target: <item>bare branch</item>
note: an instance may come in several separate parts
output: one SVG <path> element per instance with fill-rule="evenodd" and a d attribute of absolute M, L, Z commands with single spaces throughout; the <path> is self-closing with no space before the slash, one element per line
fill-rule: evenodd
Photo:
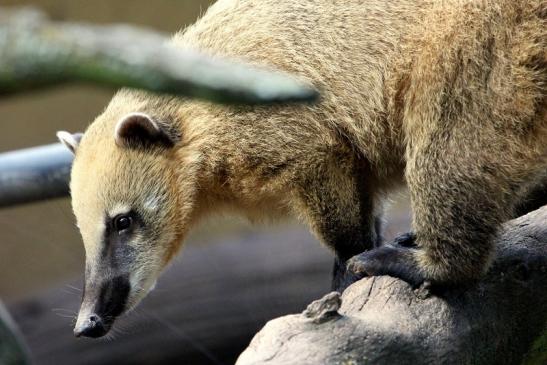
<path fill-rule="evenodd" d="M 101 26 L 66 23 L 52 23 L 41 13 L 30 9 L 15 11 L 3 9 L 0 13 L 0 93 L 5 95 L 71 81 L 83 81 L 104 84 L 116 87 L 126 86 L 227 103 L 264 103 L 298 101 L 314 101 L 319 94 L 312 86 L 292 76 L 223 59 L 207 57 L 191 50 L 182 50 L 168 45 L 168 38 L 159 33 L 124 25 Z"/>

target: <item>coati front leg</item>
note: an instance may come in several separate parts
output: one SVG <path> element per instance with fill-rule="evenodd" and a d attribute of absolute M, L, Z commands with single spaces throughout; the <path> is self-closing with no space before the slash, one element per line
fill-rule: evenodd
<path fill-rule="evenodd" d="M 410 191 L 413 214 L 413 233 L 400 237 L 393 242 L 352 259 L 350 263 L 350 270 L 360 276 L 373 275 L 388 275 L 400 278 L 416 286 L 427 280 L 435 284 L 446 285 L 467 283 L 479 278 L 487 268 L 493 248 L 493 239 L 500 224 L 505 216 L 504 206 L 508 206 L 509 202 L 504 194 L 505 186 L 485 170 L 492 166 L 485 158 L 481 163 L 480 151 L 470 151 L 469 146 L 461 146 L 460 153 L 456 147 L 439 155 L 435 150 L 441 141 L 428 143 L 426 148 L 414 151 L 408 162 L 406 176 Z M 465 161 L 466 155 L 476 158 L 472 161 Z"/>
<path fill-rule="evenodd" d="M 483 122 L 483 130 L 471 130 L 476 123 L 459 123 L 454 120 L 452 125 L 463 127 L 444 131 L 437 129 L 416 144 L 409 146 L 406 177 L 410 192 L 413 214 L 413 233 L 393 242 L 357 256 L 348 263 L 349 270 L 358 276 L 388 275 L 400 278 L 415 286 L 427 281 L 436 286 L 444 287 L 474 283 L 488 268 L 494 247 L 494 238 L 502 222 L 511 217 L 525 187 L 545 169 L 545 162 L 541 136 L 533 137 L 513 135 L 508 145 L 495 140 L 496 134 Z M 531 151 L 535 153 L 525 154 L 521 151 Z"/>
<path fill-rule="evenodd" d="M 354 281 L 351 276 L 347 276 L 346 262 L 352 257 L 379 245 L 381 238 L 380 234 L 381 222 L 378 209 L 374 207 L 374 193 L 372 187 L 367 179 L 367 172 L 363 162 L 353 156 L 335 155 L 319 161 L 309 163 L 306 169 L 307 175 L 301 180 L 300 193 L 304 217 L 318 237 L 335 252 L 335 260 L 333 270 L 332 286 L 333 290 L 341 291 Z"/>

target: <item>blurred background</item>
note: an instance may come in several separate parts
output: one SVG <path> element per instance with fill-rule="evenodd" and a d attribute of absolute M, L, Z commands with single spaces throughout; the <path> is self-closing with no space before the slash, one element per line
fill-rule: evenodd
<path fill-rule="evenodd" d="M 121 320 L 111 338 L 97 340 L 77 339 L 72 336 L 72 323 L 78 309 L 84 260 L 84 250 L 71 212 L 69 198 L 0 209 L 0 296 L 20 327 L 36 364 L 151 364 L 158 363 L 231 364 L 266 321 L 277 316 L 302 311 L 308 303 L 329 291 L 332 255 L 311 236 L 306 228 L 294 222 L 286 222 L 273 226 L 253 227 L 237 218 L 215 217 L 192 234 L 183 253 L 161 278 L 157 287 L 137 310 Z M 69 85 L 0 99 L 2 130 L 0 134 L 0 152 L 56 142 L 54 133 L 59 130 L 82 131 L 107 104 L 115 90 L 83 85 Z M 115 1 L 103 0 L 38 0 L 32 1 L 0 0 L 0 6 L 36 6 L 45 11 L 53 20 L 104 23 L 129 23 L 171 33 L 193 22 L 214 1 L 198 0 Z M 386 238 L 408 231 L 407 197 L 403 192 L 394 199 L 387 218 Z"/>

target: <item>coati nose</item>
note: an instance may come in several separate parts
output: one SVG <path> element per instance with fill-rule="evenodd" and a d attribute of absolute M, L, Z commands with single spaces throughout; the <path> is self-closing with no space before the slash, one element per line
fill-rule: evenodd
<path fill-rule="evenodd" d="M 106 334 L 108 330 L 101 318 L 97 314 L 93 314 L 79 326 L 74 329 L 74 334 L 77 338 L 81 336 L 95 338 L 100 337 Z"/>

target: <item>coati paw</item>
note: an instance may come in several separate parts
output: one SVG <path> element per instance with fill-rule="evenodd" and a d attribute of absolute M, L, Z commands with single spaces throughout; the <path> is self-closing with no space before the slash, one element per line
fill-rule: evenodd
<path fill-rule="evenodd" d="M 416 251 L 420 248 L 415 247 L 413 234 L 406 234 L 396 238 L 393 242 L 355 256 L 348 260 L 347 267 L 348 275 L 351 275 L 356 280 L 369 276 L 376 276 L 387 275 L 401 279 L 416 287 L 420 286 L 426 279 L 415 258 Z"/>
<path fill-rule="evenodd" d="M 415 242 L 416 238 L 416 236 L 413 232 L 409 232 L 409 233 L 402 234 L 394 238 L 393 243 L 395 245 L 401 246 L 409 248 L 416 248 L 417 246 Z"/>

